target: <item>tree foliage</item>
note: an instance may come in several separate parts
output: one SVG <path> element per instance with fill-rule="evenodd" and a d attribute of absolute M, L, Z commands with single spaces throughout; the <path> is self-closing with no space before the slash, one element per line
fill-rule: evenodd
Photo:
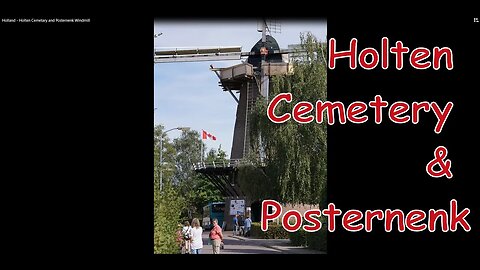
<path fill-rule="evenodd" d="M 181 212 L 186 203 L 183 197 L 179 196 L 178 191 L 173 187 L 171 183 L 167 183 L 162 190 L 161 195 L 159 190 L 154 200 L 154 253 L 159 254 L 170 254 L 179 253 L 179 247 L 176 238 L 176 233 L 182 220 L 181 217 Z"/>
<path fill-rule="evenodd" d="M 176 164 L 175 181 L 181 194 L 187 202 L 187 206 L 184 210 L 183 217 L 189 219 L 202 216 L 203 207 L 209 202 L 214 201 L 223 200 L 220 191 L 204 177 L 193 170 L 193 164 L 197 164 L 201 161 L 201 157 L 205 155 L 206 146 L 200 138 L 200 133 L 194 131 L 184 131 L 180 137 L 174 140 L 174 146 L 176 150 L 176 156 L 175 160 Z M 226 154 L 220 147 L 218 151 L 211 149 L 204 160 L 208 162 L 214 160 L 220 162 L 220 160 L 225 160 Z"/>
<path fill-rule="evenodd" d="M 327 132 L 326 125 L 313 122 L 308 124 L 300 124 L 292 120 L 281 124 L 276 124 L 270 121 L 266 114 L 267 102 L 261 98 L 256 102 L 256 107 L 251 116 L 251 138 L 257 138 L 261 135 L 261 140 L 251 140 L 252 154 L 249 158 L 258 165 L 264 164 L 264 179 L 268 184 L 270 192 L 269 197 L 288 203 L 324 204 L 326 199 L 327 153 Z M 312 34 L 301 35 L 302 48 L 307 52 L 298 54 L 298 57 L 294 59 L 294 74 L 290 76 L 277 76 L 272 78 L 269 96 L 273 97 L 280 93 L 290 92 L 294 96 L 291 103 L 282 102 L 276 109 L 277 116 L 292 111 L 293 106 L 300 101 L 308 101 L 314 104 L 318 100 L 326 100 L 327 94 L 327 72 L 326 61 L 327 57 L 325 45 L 320 43 Z M 263 151 L 265 158 L 260 160 L 259 151 Z"/>
<path fill-rule="evenodd" d="M 205 148 L 205 146 L 201 140 L 200 135 L 197 131 L 193 130 L 183 131 L 180 137 L 173 140 L 173 144 L 176 151 L 175 162 L 176 168 L 174 176 L 174 181 L 179 187 L 181 191 L 181 194 L 186 194 L 194 187 L 194 183 L 197 177 L 197 175 L 193 169 L 193 164 L 199 163 L 202 155 L 201 150 Z"/>
<path fill-rule="evenodd" d="M 206 179 L 194 171 L 193 164 L 200 162 L 201 157 L 205 151 L 205 146 L 200 138 L 200 134 L 196 131 L 182 131 L 182 134 L 171 142 L 165 133 L 163 126 L 159 125 L 154 128 L 154 249 L 154 253 L 179 253 L 178 244 L 176 241 L 176 232 L 179 224 L 187 220 L 191 221 L 192 217 L 201 217 L 203 206 L 212 201 L 222 201 L 223 199 L 220 192 Z M 217 151 L 213 149 L 209 151 L 205 161 L 221 162 L 226 160 L 226 154 L 220 147 Z M 160 168 L 162 172 L 162 179 L 163 187 L 160 192 Z M 162 149 L 162 164 L 160 164 L 160 148 Z M 162 146 L 160 147 L 160 138 L 162 141 Z"/>
<path fill-rule="evenodd" d="M 181 211 L 184 207 L 185 201 L 178 193 L 172 182 L 173 172 L 171 169 L 175 156 L 175 150 L 164 132 L 164 127 L 160 125 L 154 128 L 154 216 L 154 253 L 159 254 L 165 254 L 178 253 L 179 249 L 175 237 L 176 230 L 178 229 L 178 225 L 181 221 Z M 160 166 L 160 139 L 162 139 L 162 149 L 163 153 L 162 158 L 162 166 Z M 163 173 L 162 178 L 162 189 L 160 192 L 160 167 Z"/>

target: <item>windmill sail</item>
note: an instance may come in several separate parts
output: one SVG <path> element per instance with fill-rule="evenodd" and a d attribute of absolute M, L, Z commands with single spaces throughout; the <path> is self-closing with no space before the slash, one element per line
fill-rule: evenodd
<path fill-rule="evenodd" d="M 154 51 L 154 63 L 179 62 L 211 61 L 228 60 L 240 60 L 241 56 L 241 46 L 233 46 L 229 47 L 216 47 L 206 48 L 176 49 L 178 48 L 166 50 L 161 48 L 156 48 Z"/>

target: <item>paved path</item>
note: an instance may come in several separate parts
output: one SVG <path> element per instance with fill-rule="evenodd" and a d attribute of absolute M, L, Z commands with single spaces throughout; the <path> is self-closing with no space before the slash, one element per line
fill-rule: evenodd
<path fill-rule="evenodd" d="M 290 240 L 286 239 L 254 239 L 238 236 L 232 236 L 232 231 L 224 232 L 224 249 L 220 250 L 220 254 L 325 254 L 322 252 L 312 250 L 302 247 L 295 247 L 290 245 Z M 213 254 L 212 246 L 209 243 L 208 235 L 209 231 L 204 231 L 203 236 L 203 240 L 204 246 L 202 250 L 202 254 Z"/>

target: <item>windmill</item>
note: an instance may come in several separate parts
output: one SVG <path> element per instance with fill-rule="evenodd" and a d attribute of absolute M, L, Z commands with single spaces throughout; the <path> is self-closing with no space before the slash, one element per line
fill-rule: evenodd
<path fill-rule="evenodd" d="M 248 116 L 255 103 L 258 93 L 268 101 L 269 95 L 269 82 L 270 76 L 277 75 L 290 74 L 293 72 L 292 65 L 288 61 L 290 55 L 299 51 L 298 49 L 280 49 L 272 33 L 281 33 L 281 25 L 278 21 L 271 19 L 262 19 L 257 22 L 257 31 L 261 33 L 261 38 L 249 52 L 242 52 L 241 46 L 220 47 L 186 48 L 171 48 L 167 49 L 157 48 L 154 51 L 154 63 L 189 62 L 235 60 L 240 60 L 247 57 L 247 61 L 241 64 L 225 68 L 215 68 L 210 64 L 211 70 L 215 72 L 221 83 L 219 83 L 223 90 L 229 92 L 238 105 L 237 110 L 237 117 L 231 154 L 231 159 L 242 159 L 248 152 L 249 145 Z M 233 92 L 241 93 L 239 99 Z M 243 104 L 242 100 L 246 100 L 248 104 Z"/>
<path fill-rule="evenodd" d="M 271 34 L 281 32 L 281 25 L 277 21 L 262 19 L 257 23 L 257 31 L 261 33 L 261 39 L 254 45 L 250 51 L 242 51 L 242 46 L 189 48 L 173 48 L 166 49 L 158 48 L 154 49 L 154 63 L 188 62 L 209 61 L 238 60 L 246 59 L 242 63 L 230 67 L 216 68 L 210 65 L 210 69 L 215 73 L 219 80 L 219 85 L 224 91 L 229 92 L 237 103 L 237 108 L 230 162 L 226 164 L 195 164 L 195 170 L 204 175 L 226 196 L 235 197 L 244 196 L 236 180 L 236 165 L 248 154 L 250 146 L 249 117 L 251 111 L 255 105 L 257 98 L 262 97 L 269 100 L 270 76 L 292 74 L 293 69 L 288 56 L 299 51 L 298 49 L 280 49 L 277 42 Z M 232 91 L 239 93 L 238 98 Z M 259 153 L 261 158 L 263 153 Z"/>

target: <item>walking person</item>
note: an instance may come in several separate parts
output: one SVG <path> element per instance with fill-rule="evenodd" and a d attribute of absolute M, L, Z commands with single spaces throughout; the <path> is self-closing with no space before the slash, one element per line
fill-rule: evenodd
<path fill-rule="evenodd" d="M 218 225 L 218 221 L 215 217 L 212 222 L 213 222 L 213 227 L 211 231 L 210 232 L 209 237 L 212 243 L 213 253 L 214 254 L 220 254 L 220 247 L 223 240 L 223 236 L 221 227 Z"/>
<path fill-rule="evenodd" d="M 238 233 L 239 225 L 238 217 L 238 214 L 236 214 L 233 218 L 233 234 L 235 237 Z"/>
<path fill-rule="evenodd" d="M 190 254 L 191 250 L 191 233 L 192 227 L 191 227 L 189 222 L 187 221 L 185 221 L 184 226 L 182 229 L 182 233 L 184 242 L 184 253 L 181 254 Z"/>
<path fill-rule="evenodd" d="M 245 231 L 244 236 L 250 236 L 250 233 L 252 221 L 250 217 L 248 215 L 244 222 L 244 229 Z"/>
<path fill-rule="evenodd" d="M 191 233 L 192 237 L 191 248 L 191 253 L 194 254 L 200 254 L 200 251 L 203 247 L 202 235 L 203 231 L 202 227 L 200 225 L 198 218 L 194 218 L 192 221 L 192 226 Z"/>
<path fill-rule="evenodd" d="M 239 215 L 238 218 L 238 222 L 239 232 L 238 230 L 239 234 L 237 235 L 243 236 L 244 234 L 244 219 L 242 215 Z"/>

